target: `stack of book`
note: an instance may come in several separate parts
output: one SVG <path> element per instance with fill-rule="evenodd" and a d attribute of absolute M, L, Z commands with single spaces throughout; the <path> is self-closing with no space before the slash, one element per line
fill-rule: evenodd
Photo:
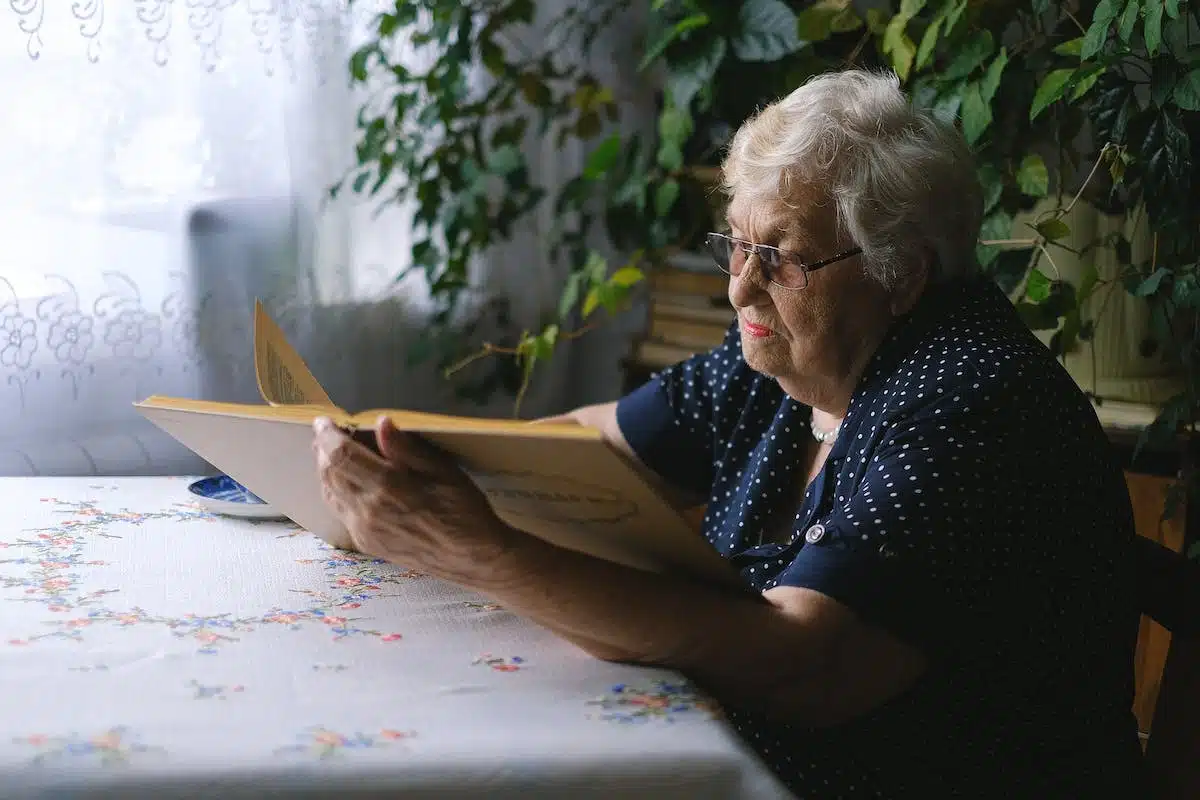
<path fill-rule="evenodd" d="M 655 268 L 647 275 L 650 294 L 648 327 L 645 336 L 635 347 L 631 360 L 634 366 L 647 370 L 656 370 L 721 345 L 730 326 L 735 321 L 735 313 L 727 297 L 728 276 L 718 270 L 707 254 L 679 253 L 671 256 L 667 265 Z"/>

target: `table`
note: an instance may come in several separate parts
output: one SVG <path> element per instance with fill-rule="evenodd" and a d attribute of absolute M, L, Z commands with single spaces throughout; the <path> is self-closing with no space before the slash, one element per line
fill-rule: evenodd
<path fill-rule="evenodd" d="M 419 573 L 334 549 L 289 523 L 240 521 L 208 515 L 188 501 L 186 478 L 0 478 L 0 697 L 0 781 L 5 797 L 259 796 L 269 790 L 285 795 L 424 797 L 468 796 L 509 797 L 785 798 L 790 796 L 721 719 L 718 709 L 675 673 L 601 662 L 483 598 Z"/>

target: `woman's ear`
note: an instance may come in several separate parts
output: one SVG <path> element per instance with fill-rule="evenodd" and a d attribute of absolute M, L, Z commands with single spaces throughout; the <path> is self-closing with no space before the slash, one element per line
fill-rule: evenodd
<path fill-rule="evenodd" d="M 917 303 L 924 291 L 930 280 L 934 255 L 926 250 L 919 259 L 915 259 L 899 277 L 891 293 L 890 308 L 893 316 L 902 316 L 908 313 Z"/>

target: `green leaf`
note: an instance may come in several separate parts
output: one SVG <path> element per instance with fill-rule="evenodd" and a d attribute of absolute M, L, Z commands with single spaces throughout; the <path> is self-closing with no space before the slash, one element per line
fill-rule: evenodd
<path fill-rule="evenodd" d="M 589 180 L 594 180 L 606 174 L 616 162 L 621 153 L 621 136 L 615 132 L 601 142 L 591 153 L 588 157 L 582 175 Z"/>
<path fill-rule="evenodd" d="M 1140 0 L 1127 0 L 1125 8 L 1118 22 L 1118 36 L 1122 42 L 1127 44 L 1130 42 L 1139 15 L 1140 7 Z"/>
<path fill-rule="evenodd" d="M 882 50 L 887 55 L 894 70 L 902 81 L 907 80 L 916 54 L 916 47 L 906 33 L 906 26 L 909 18 L 902 12 L 888 21 L 882 40 Z"/>
<path fill-rule="evenodd" d="M 580 291 L 580 275 L 573 274 L 568 277 L 559 301 L 558 312 L 560 320 L 566 320 L 570 315 L 579 301 Z"/>
<path fill-rule="evenodd" d="M 975 144 L 992 121 L 992 114 L 990 106 L 983 98 L 978 84 L 970 83 L 964 92 L 961 109 L 962 127 L 965 138 L 969 144 Z"/>
<path fill-rule="evenodd" d="M 832 0 L 836 4 L 840 4 L 845 6 L 839 14 L 835 16 L 830 24 L 831 30 L 835 33 L 843 33 L 858 30 L 864 26 L 864 21 L 850 0 Z"/>
<path fill-rule="evenodd" d="M 1080 56 L 1084 42 L 1084 37 L 1080 37 L 1061 43 L 1053 48 L 1053 52 L 1060 55 L 1069 56 Z"/>
<path fill-rule="evenodd" d="M 655 195 L 655 210 L 657 215 L 661 217 L 666 217 L 674 205 L 680 193 L 680 184 L 675 179 L 669 179 L 658 186 Z"/>
<path fill-rule="evenodd" d="M 393 35 L 399 27 L 399 17 L 395 14 L 381 13 L 377 19 L 377 29 L 379 37 L 383 38 L 387 38 Z"/>
<path fill-rule="evenodd" d="M 480 42 L 480 52 L 481 60 L 485 67 L 493 76 L 500 77 L 504 75 L 506 70 L 506 64 L 503 49 L 490 39 L 482 39 Z"/>
<path fill-rule="evenodd" d="M 901 80 L 906 81 L 911 71 L 916 52 L 914 44 L 907 35 L 901 35 L 890 53 L 893 66 Z"/>
<path fill-rule="evenodd" d="M 991 213 L 985 218 L 981 227 L 980 236 L 980 241 L 1003 240 L 1011 237 L 1012 219 L 1010 215 L 1000 207 Z M 977 258 L 981 266 L 987 267 L 1000 257 L 1001 250 L 999 246 L 978 244 L 976 250 Z"/>
<path fill-rule="evenodd" d="M 671 28 L 666 31 L 664 35 L 647 48 L 647 51 L 638 65 L 638 72 L 643 71 L 658 59 L 672 42 L 674 42 L 678 35 L 675 29 Z"/>
<path fill-rule="evenodd" d="M 1040 155 L 1034 154 L 1029 154 L 1022 160 L 1016 176 L 1018 185 L 1022 192 L 1028 196 L 1040 198 L 1047 196 L 1049 185 L 1049 175 L 1047 167 Z"/>
<path fill-rule="evenodd" d="M 1058 326 L 1058 317 L 1052 310 L 1043 305 L 1026 302 L 1018 302 L 1015 307 L 1017 314 L 1031 330 L 1037 331 L 1046 330 L 1055 330 Z"/>
<path fill-rule="evenodd" d="M 1077 294 L 1080 303 L 1086 300 L 1091 294 L 1098 282 L 1099 278 L 1098 270 L 1093 260 L 1088 260 L 1084 267 Z"/>
<path fill-rule="evenodd" d="M 989 214 L 1001 197 L 1004 186 L 1003 176 L 995 166 L 989 164 L 981 167 L 978 171 L 979 180 L 984 192 L 984 215 Z"/>
<path fill-rule="evenodd" d="M 999 86 L 1003 72 L 1008 62 L 1007 48 L 1001 47 L 1000 51 L 990 64 L 980 84 L 981 95 L 986 102 L 990 104 L 994 98 Z"/>
<path fill-rule="evenodd" d="M 631 266 L 626 266 L 619 269 L 610 276 L 608 280 L 609 285 L 621 288 L 627 288 L 643 280 L 645 276 L 641 269 Z"/>
<path fill-rule="evenodd" d="M 671 105 L 681 109 L 688 109 L 697 93 L 710 82 L 724 59 L 727 48 L 726 39 L 722 37 L 713 37 L 704 49 L 670 63 L 667 83 Z"/>
<path fill-rule="evenodd" d="M 1006 295 L 1011 296 L 1024 279 L 1028 271 L 1032 252 L 1029 248 L 1017 249 L 1003 248 L 988 248 L 997 255 L 988 266 L 987 272 Z"/>
<path fill-rule="evenodd" d="M 929 26 L 926 29 L 919 44 L 915 58 L 915 66 L 917 70 L 922 70 L 928 65 L 934 53 L 943 19 L 937 19 Z"/>
<path fill-rule="evenodd" d="M 1107 70 L 1106 64 L 1091 64 L 1077 71 L 1073 80 L 1074 86 L 1070 95 L 1070 102 L 1076 102 L 1089 92 Z"/>
<path fill-rule="evenodd" d="M 1147 297 L 1157 292 L 1163 280 L 1171 271 L 1165 267 L 1159 267 L 1148 277 L 1139 284 L 1133 292 L 1134 295 L 1140 297 Z"/>
<path fill-rule="evenodd" d="M 957 0 L 947 13 L 946 18 L 945 34 L 947 37 L 953 33 L 968 6 L 970 0 Z"/>
<path fill-rule="evenodd" d="M 1093 23 L 1101 23 L 1107 25 L 1111 24 L 1119 15 L 1125 4 L 1125 0 L 1100 0 L 1094 10 L 1092 19 Z"/>
<path fill-rule="evenodd" d="M 607 261 L 597 251 L 590 251 L 587 260 L 582 269 L 581 272 L 587 279 L 590 286 L 600 285 L 604 283 L 608 267 Z"/>
<path fill-rule="evenodd" d="M 1191 141 L 1178 109 L 1167 108 L 1155 115 L 1139 149 L 1139 159 L 1143 164 L 1141 187 L 1150 222 L 1157 225 L 1163 219 L 1180 213 L 1181 209 L 1194 207 L 1194 195 L 1190 187 L 1190 165 Z"/>
<path fill-rule="evenodd" d="M 498 175 L 505 176 L 519 169 L 524 166 L 524 158 L 519 148 L 510 144 L 506 144 L 490 152 L 487 159 L 487 168 L 489 172 Z"/>
<path fill-rule="evenodd" d="M 1151 67 L 1150 96 L 1153 103 L 1160 107 L 1171 100 L 1175 88 L 1177 75 L 1175 60 L 1169 57 L 1161 57 L 1153 60 Z"/>
<path fill-rule="evenodd" d="M 1027 299 L 1034 303 L 1040 303 L 1046 300 L 1050 295 L 1052 283 L 1049 277 L 1036 268 L 1030 272 L 1026 286 L 1025 295 Z"/>
<path fill-rule="evenodd" d="M 353 79 L 358 82 L 363 82 L 367 80 L 368 74 L 368 63 L 372 55 L 375 55 L 378 51 L 378 46 L 374 44 L 370 44 L 359 49 L 353 53 L 349 63 L 350 72 Z"/>
<path fill-rule="evenodd" d="M 829 39 L 833 34 L 853 30 L 862 26 L 863 22 L 849 0 L 817 0 L 817 2 L 797 13 L 797 36 L 805 42 L 820 42 Z"/>
<path fill-rule="evenodd" d="M 510 0 L 503 13 L 505 14 L 507 19 L 528 24 L 532 23 L 535 15 L 535 9 L 533 0 Z"/>
<path fill-rule="evenodd" d="M 688 112 L 678 107 L 668 106 L 660 113 L 658 121 L 658 129 L 660 137 L 664 140 L 682 146 L 692 132 L 692 118 Z"/>
<path fill-rule="evenodd" d="M 1107 23 L 1102 24 L 1095 23 L 1088 28 L 1081 47 L 1079 55 L 1081 59 L 1090 59 L 1100 53 L 1107 39 L 1109 26 Z"/>
<path fill-rule="evenodd" d="M 583 318 L 586 318 L 591 315 L 601 303 L 601 290 L 599 286 L 591 288 L 586 296 L 582 311 Z"/>
<path fill-rule="evenodd" d="M 1042 236 L 1049 241 L 1056 241 L 1070 235 L 1071 231 L 1069 225 L 1060 219 L 1056 218 L 1051 218 L 1040 223 L 1034 226 L 1035 230 Z"/>
<path fill-rule="evenodd" d="M 1189 111 L 1200 111 L 1200 67 L 1196 67 L 1176 83 L 1172 96 L 1175 103 L 1182 109 Z"/>
<path fill-rule="evenodd" d="M 697 13 L 688 16 L 676 23 L 670 28 L 649 48 L 638 66 L 638 71 L 643 71 L 652 63 L 659 58 L 672 43 L 691 31 L 708 25 L 710 20 L 707 14 Z"/>
<path fill-rule="evenodd" d="M 678 34 L 681 35 L 695 29 L 703 27 L 709 24 L 710 19 L 706 13 L 698 13 L 689 16 L 678 22 L 674 27 Z"/>
<path fill-rule="evenodd" d="M 1108 37 L 1108 32 L 1112 22 L 1117 16 L 1120 10 L 1120 0 L 1100 0 L 1093 15 L 1092 23 L 1086 31 L 1080 54 L 1081 59 L 1086 60 L 1091 58 L 1101 51 Z"/>
<path fill-rule="evenodd" d="M 1152 57 L 1156 55 L 1162 42 L 1162 20 L 1164 9 L 1162 0 L 1149 0 L 1143 23 L 1143 35 L 1147 53 Z"/>
<path fill-rule="evenodd" d="M 737 33 L 731 41 L 733 50 L 738 59 L 745 62 L 772 62 L 801 49 L 806 43 L 799 38 L 796 14 L 781 0 L 746 0 L 741 4 Z"/>
<path fill-rule="evenodd" d="M 1047 74 L 1038 88 L 1032 101 L 1029 118 L 1033 120 L 1047 107 L 1062 97 L 1075 71 L 1074 69 L 1066 68 L 1053 70 Z"/>
<path fill-rule="evenodd" d="M 962 45 L 957 54 L 940 76 L 943 80 L 955 80 L 967 77 L 983 64 L 994 51 L 994 42 L 992 34 L 989 30 L 984 29 L 976 32 Z"/>
<path fill-rule="evenodd" d="M 683 152 L 679 145 L 673 142 L 667 141 L 663 141 L 660 146 L 656 155 L 657 164 L 663 169 L 672 172 L 680 169 L 683 165 Z"/>
<path fill-rule="evenodd" d="M 535 358 L 543 361 L 547 361 L 552 357 L 554 348 L 559 334 L 559 327 L 555 324 L 550 324 L 544 330 L 536 339 Z"/>

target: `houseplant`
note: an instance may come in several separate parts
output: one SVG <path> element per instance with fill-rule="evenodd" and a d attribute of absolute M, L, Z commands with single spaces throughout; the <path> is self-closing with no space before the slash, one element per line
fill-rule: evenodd
<path fill-rule="evenodd" d="M 380 17 L 378 38 L 356 53 L 350 68 L 357 81 L 385 75 L 395 98 L 386 114 L 364 114 L 354 189 L 377 193 L 397 171 L 409 177 L 409 191 L 418 201 L 417 227 L 428 234 L 414 246 L 413 267 L 424 269 L 435 296 L 446 298 L 434 326 L 448 321 L 466 289 L 467 263 L 539 203 L 553 203 L 564 221 L 546 248 L 570 267 L 558 313 L 544 328 L 485 351 L 516 354 L 525 380 L 561 337 L 588 328 L 598 307 L 617 311 L 646 268 L 691 238 L 697 211 L 685 201 L 695 168 L 716 165 L 724 142 L 745 116 L 815 74 L 844 66 L 893 68 L 917 101 L 957 120 L 976 153 L 987 206 L 979 260 L 1056 353 L 1068 359 L 1095 338 L 1115 291 L 1142 303 L 1151 324 L 1138 349 L 1173 366 L 1180 385 L 1146 435 L 1147 441 L 1169 436 L 1197 421 L 1199 328 L 1192 321 L 1200 299 L 1197 157 L 1200 153 L 1200 52 L 1191 49 L 1200 7 L 1184 0 L 904 0 L 869 9 L 848 0 L 647 0 L 643 73 L 662 87 L 657 129 L 648 137 L 621 130 L 602 132 L 620 117 L 613 93 L 579 67 L 561 63 L 550 53 L 568 39 L 587 52 L 600 33 L 634 5 L 633 0 L 600 0 L 545 21 L 547 50 L 532 53 L 505 47 L 507 37 L 533 20 L 532 0 L 397 0 L 394 11 Z M 531 183 L 519 142 L 534 128 L 586 140 L 591 150 L 585 169 L 552 198 Z M 434 68 L 416 74 L 386 59 L 387 44 L 415 28 L 417 42 L 432 49 Z M 1130 223 L 1084 240 L 1071 224 L 1084 205 Z M 617 250 L 633 254 L 626 264 L 611 266 L 587 246 L 589 232 L 602 220 Z M 440 132 L 442 142 L 425 157 L 402 139 L 415 125 Z M 485 96 L 469 103 L 466 64 L 481 62 L 491 77 Z M 508 188 L 504 201 L 480 211 L 491 181 Z M 1068 256 L 1079 265 L 1073 276 L 1058 266 Z"/>

